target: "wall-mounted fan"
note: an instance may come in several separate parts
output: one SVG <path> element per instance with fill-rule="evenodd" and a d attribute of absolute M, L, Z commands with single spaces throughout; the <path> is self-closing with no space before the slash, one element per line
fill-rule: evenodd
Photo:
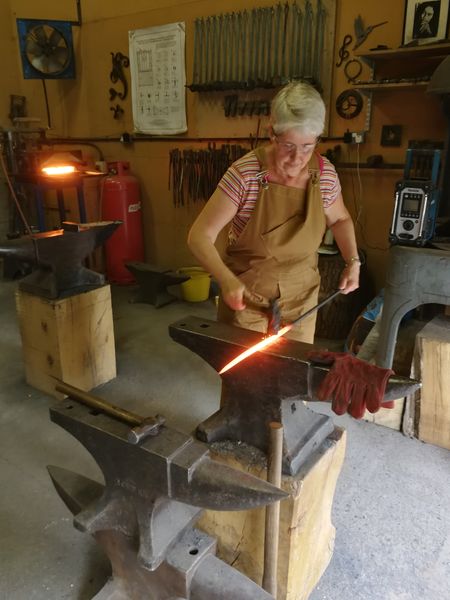
<path fill-rule="evenodd" d="M 75 79 L 75 71 L 72 35 L 72 23 L 67 21 L 24 19 L 17 19 L 17 23 L 23 71 L 25 79 Z"/>

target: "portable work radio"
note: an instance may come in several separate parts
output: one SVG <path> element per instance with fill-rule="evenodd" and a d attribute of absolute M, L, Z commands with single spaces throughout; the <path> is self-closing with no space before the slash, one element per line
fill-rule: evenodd
<path fill-rule="evenodd" d="M 434 233 L 439 201 L 438 179 L 441 155 L 441 151 L 436 149 L 430 150 L 408 149 L 407 152 L 404 173 L 404 179 L 396 184 L 394 213 L 388 241 L 395 244 L 423 246 L 433 237 Z"/>

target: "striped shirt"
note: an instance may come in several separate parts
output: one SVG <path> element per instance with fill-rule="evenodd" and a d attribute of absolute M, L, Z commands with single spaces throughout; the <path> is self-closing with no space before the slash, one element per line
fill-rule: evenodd
<path fill-rule="evenodd" d="M 237 212 L 231 223 L 229 237 L 230 242 L 237 239 L 242 232 L 252 213 L 259 193 L 260 184 L 257 177 L 261 170 L 261 166 L 254 152 L 252 151 L 233 163 L 219 182 L 218 186 L 230 199 L 237 208 Z M 321 157 L 322 163 L 320 179 L 320 188 L 325 209 L 333 204 L 341 192 L 341 186 L 335 169 L 331 162 L 325 157 Z"/>

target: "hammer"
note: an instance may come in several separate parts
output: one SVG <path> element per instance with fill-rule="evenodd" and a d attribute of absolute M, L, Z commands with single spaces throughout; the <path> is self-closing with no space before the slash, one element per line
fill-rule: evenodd
<path fill-rule="evenodd" d="M 130 430 L 127 437 L 129 442 L 136 445 L 149 436 L 155 436 L 159 434 L 160 429 L 165 423 L 165 418 L 160 415 L 144 418 L 136 414 L 111 404 L 100 398 L 90 394 L 63 382 L 58 382 L 55 386 L 56 390 L 79 402 L 108 415 L 120 421 L 133 426 Z"/>
<path fill-rule="evenodd" d="M 269 320 L 267 333 L 270 335 L 276 335 L 280 329 L 281 323 L 281 314 L 278 299 L 273 299 L 267 300 L 255 293 L 247 292 L 244 296 L 251 302 L 256 305 L 261 307 L 266 308 Z M 341 293 L 339 289 L 329 295 L 319 303 L 308 310 L 299 317 L 289 324 L 292 327 L 300 322 L 304 319 L 318 310 Z"/>

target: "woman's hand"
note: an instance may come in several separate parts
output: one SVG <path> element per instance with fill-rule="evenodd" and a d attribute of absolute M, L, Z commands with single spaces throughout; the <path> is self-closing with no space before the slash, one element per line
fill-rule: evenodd
<path fill-rule="evenodd" d="M 244 296 L 246 292 L 245 285 L 236 276 L 232 275 L 221 282 L 219 282 L 224 302 L 233 310 L 243 310 L 246 306 L 244 300 Z"/>
<path fill-rule="evenodd" d="M 339 286 L 339 288 L 343 294 L 347 294 L 357 289 L 359 285 L 360 263 L 356 261 L 345 267 L 341 275 Z"/>

